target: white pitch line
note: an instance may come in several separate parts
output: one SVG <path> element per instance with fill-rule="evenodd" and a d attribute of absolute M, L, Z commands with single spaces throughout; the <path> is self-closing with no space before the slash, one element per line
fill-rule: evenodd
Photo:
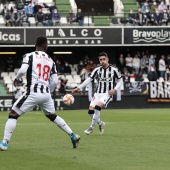
<path fill-rule="evenodd" d="M 139 123 L 169 123 L 170 121 L 130 121 L 128 122 L 104 122 L 107 124 L 123 124 L 130 123 L 134 124 Z M 17 123 L 17 126 L 24 126 L 22 125 L 26 126 L 25 125 L 27 126 L 32 125 L 48 125 L 51 123 Z M 66 123 L 69 124 L 89 124 L 92 122 L 81 122 L 83 123 L 77 122 L 79 123 Z M 5 124 L 0 123 L 0 127 L 1 126 Z"/>

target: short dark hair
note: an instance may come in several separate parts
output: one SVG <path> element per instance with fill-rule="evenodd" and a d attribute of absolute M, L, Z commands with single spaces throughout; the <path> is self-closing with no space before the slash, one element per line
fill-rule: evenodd
<path fill-rule="evenodd" d="M 44 36 L 39 36 L 38 38 L 37 36 L 36 44 L 35 45 L 39 47 L 42 46 L 46 46 L 47 44 L 47 38 Z"/>
<path fill-rule="evenodd" d="M 99 55 L 99 57 L 104 56 L 108 57 L 107 53 L 103 52 L 102 51 Z"/>

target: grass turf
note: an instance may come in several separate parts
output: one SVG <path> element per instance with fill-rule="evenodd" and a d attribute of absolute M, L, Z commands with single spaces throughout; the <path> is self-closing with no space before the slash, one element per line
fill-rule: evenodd
<path fill-rule="evenodd" d="M 74 132 L 78 133 L 81 137 L 80 143 L 77 149 L 73 149 L 70 139 L 66 134 L 47 119 L 45 117 L 42 112 L 31 112 L 19 118 L 16 130 L 15 130 L 10 143 L 8 151 L 0 152 L 0 170 L 7 170 L 11 169 L 16 170 L 57 170 L 90 170 L 88 169 L 97 170 L 169 170 L 170 164 L 169 160 L 170 152 L 170 109 L 128 109 L 124 110 L 103 110 L 101 114 L 101 119 L 106 122 L 105 131 L 103 135 L 99 135 L 98 126 L 95 129 L 91 135 L 86 135 L 83 131 L 89 127 L 91 121 L 88 116 L 87 111 L 83 110 L 71 111 L 73 110 L 65 111 L 59 111 L 57 112 L 68 124 L 72 128 Z M 3 138 L 3 131 L 7 116 L 7 112 L 0 112 L 0 138 Z"/>

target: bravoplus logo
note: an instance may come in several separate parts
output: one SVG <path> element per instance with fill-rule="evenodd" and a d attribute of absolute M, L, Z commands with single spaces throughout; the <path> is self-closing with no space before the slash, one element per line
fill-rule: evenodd
<path fill-rule="evenodd" d="M 159 42 L 163 42 L 170 41 L 170 31 L 165 31 L 162 29 L 159 31 L 150 30 L 146 31 L 144 30 L 140 31 L 136 29 L 134 29 L 133 32 L 133 41 L 134 43 L 141 42 L 145 42 L 149 43 L 155 41 Z"/>

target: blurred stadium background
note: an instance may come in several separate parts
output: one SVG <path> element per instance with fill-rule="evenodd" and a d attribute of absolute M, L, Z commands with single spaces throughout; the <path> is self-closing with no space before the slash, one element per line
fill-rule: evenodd
<path fill-rule="evenodd" d="M 21 65 L 23 55 L 34 50 L 34 40 L 36 36 L 41 35 L 47 36 L 49 44 L 48 53 L 56 62 L 60 80 L 59 86 L 55 89 L 54 98 L 56 105 L 56 109 L 68 109 L 67 107 L 58 105 L 64 93 L 70 93 L 71 89 L 80 84 L 82 80 L 82 68 L 85 68 L 89 74 L 94 67 L 98 66 L 98 54 L 103 51 L 107 53 L 110 59 L 110 63 L 116 65 L 124 77 L 124 84 L 121 88 L 121 93 L 116 95 L 114 101 L 109 108 L 137 108 L 169 107 L 169 99 L 170 95 L 169 86 L 169 78 L 170 56 L 169 48 L 170 42 L 169 37 L 170 33 L 169 28 L 169 1 L 149 0 L 145 1 L 139 0 L 31 0 L 18 0 L 14 1 L 6 0 L 1 0 L 0 7 L 0 97 L 1 99 L 0 110 L 9 110 L 15 98 L 19 95 L 19 90 L 22 94 L 26 88 L 26 80 L 25 75 L 21 81 L 19 89 L 15 89 L 12 83 L 18 70 Z M 79 93 L 76 97 L 80 104 L 79 106 L 73 106 L 72 109 L 86 109 L 89 103 L 88 92 L 89 88 L 88 85 L 84 92 Z M 39 18 L 39 9 L 41 9 L 43 17 Z M 94 80 L 93 93 L 95 90 L 95 85 L 98 81 Z M 39 19 L 44 23 L 35 25 Z M 159 21 L 156 19 L 157 13 L 159 10 Z M 64 91 L 60 88 L 64 84 Z M 164 66 L 160 69 L 162 61 Z M 130 60 L 130 65 L 125 63 Z M 134 18 L 132 23 L 132 13 Z M 165 23 L 165 14 L 167 18 Z M 17 15 L 18 19 L 14 19 Z M 139 11 L 140 7 L 142 11 Z"/>
<path fill-rule="evenodd" d="M 170 29 L 169 25 L 170 11 L 170 0 L 164 0 L 56 0 L 0 0 L 0 119 L 0 136 L 3 137 L 3 130 L 7 117 L 9 111 L 13 103 L 26 89 L 26 76 L 21 79 L 16 90 L 12 83 L 22 63 L 22 58 L 24 54 L 34 51 L 35 38 L 40 35 L 46 36 L 49 44 L 48 53 L 56 63 L 60 81 L 53 95 L 55 105 L 57 114 L 64 118 L 66 121 L 81 138 L 80 144 L 77 150 L 73 149 L 67 135 L 63 135 L 63 131 L 55 130 L 54 125 L 49 123 L 40 111 L 32 111 L 23 118 L 18 120 L 17 129 L 11 141 L 9 151 L 0 154 L 0 170 L 12 169 L 21 170 L 39 169 L 46 170 L 60 169 L 65 170 L 80 169 L 85 170 L 89 169 L 98 170 L 169 170 L 169 144 L 170 146 L 169 123 L 170 119 L 169 112 L 170 92 L 169 73 L 170 63 Z M 107 53 L 109 57 L 110 63 L 116 65 L 123 76 L 124 83 L 119 92 L 115 95 L 113 100 L 105 110 L 101 113 L 101 119 L 106 122 L 105 133 L 101 136 L 98 131 L 98 126 L 89 137 L 83 131 L 91 124 L 87 112 L 91 95 L 89 91 L 93 93 L 95 91 L 96 79 L 92 84 L 93 89 L 89 84 L 85 90 L 74 96 L 76 102 L 70 107 L 63 104 L 62 97 L 65 93 L 70 93 L 72 88 L 80 84 L 83 79 L 98 65 L 98 54 L 103 51 Z M 130 65 L 125 62 L 130 60 Z M 40 110 L 37 106 L 34 110 Z"/>

